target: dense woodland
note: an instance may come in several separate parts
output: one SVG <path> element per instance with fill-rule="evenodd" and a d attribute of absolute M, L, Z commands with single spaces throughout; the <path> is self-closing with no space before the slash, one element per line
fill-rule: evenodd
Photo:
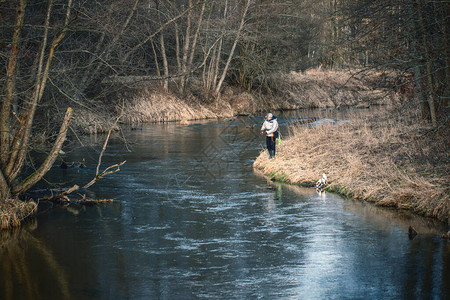
<path fill-rule="evenodd" d="M 192 86 L 201 87 L 197 97 L 203 101 L 214 101 L 220 98 L 225 83 L 255 93 L 270 93 L 273 82 L 271 75 L 277 72 L 303 71 L 309 68 L 369 70 L 375 69 L 396 74 L 398 89 L 414 86 L 410 104 L 421 106 L 422 116 L 436 128 L 448 122 L 447 106 L 449 97 L 448 0 L 406 0 L 211 0 L 133 0 L 83 1 L 79 0 L 13 1 L 0 0 L 0 97 L 1 105 L 0 134 L 0 201 L 20 195 L 41 179 L 54 162 L 65 138 L 73 108 L 88 107 L 94 103 L 111 104 L 107 93 L 120 88 L 119 82 L 128 85 L 145 80 L 159 84 L 166 92 L 175 93 L 181 97 L 193 92 Z M 57 111 L 67 111 L 53 138 L 53 147 L 48 157 L 37 170 L 25 179 L 21 179 L 31 140 L 37 130 L 35 124 L 37 115 L 43 118 Z"/>

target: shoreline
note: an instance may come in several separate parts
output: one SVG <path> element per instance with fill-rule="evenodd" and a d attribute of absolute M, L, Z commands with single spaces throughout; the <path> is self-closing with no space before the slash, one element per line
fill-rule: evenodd
<path fill-rule="evenodd" d="M 175 93 L 163 91 L 161 85 L 150 82 L 142 82 L 120 89 L 103 99 L 73 107 L 74 113 L 69 139 L 78 140 L 77 134 L 88 135 L 105 133 L 111 130 L 120 130 L 120 125 L 114 125 L 117 118 L 121 117 L 119 124 L 134 127 L 151 123 L 179 122 L 184 126 L 195 120 L 226 118 L 232 118 L 241 114 L 254 114 L 261 111 L 292 110 L 315 108 L 364 107 L 374 105 L 386 105 L 404 102 L 406 95 L 396 93 L 392 78 L 383 73 L 375 72 L 359 78 L 350 71 L 322 71 L 314 69 L 302 73 L 294 72 L 286 74 L 273 74 L 273 83 L 271 96 L 253 93 L 231 86 L 225 86 L 223 92 L 218 99 L 213 100 L 202 94 L 198 87 L 193 86 L 190 93 L 182 98 Z M 64 110 L 63 103 L 49 119 L 37 118 L 36 127 L 40 127 L 44 134 L 36 134 L 35 140 L 36 144 L 48 147 L 49 134 L 54 130 L 54 126 L 60 124 Z M 23 208 L 14 213 L 0 206 L 0 213 L 6 215 L 5 220 L 10 219 L 1 227 L 13 227 L 20 226 L 16 219 L 25 220 L 24 216 L 28 217 L 33 210 Z M 46 112 L 49 108 L 43 106 L 40 116 L 47 116 Z M 385 84 L 381 87 L 373 83 L 382 79 Z M 73 106 L 72 102 L 66 104 L 66 106 Z"/>
<path fill-rule="evenodd" d="M 318 108 L 336 108 L 347 107 L 366 108 L 371 106 L 396 105 L 405 101 L 409 95 L 396 92 L 395 80 L 384 73 L 378 72 L 372 72 L 364 76 L 354 74 L 350 71 L 322 71 L 314 69 L 303 72 L 292 72 L 285 74 L 274 74 L 271 95 L 247 91 L 234 86 L 225 86 L 223 92 L 217 99 L 213 99 L 202 93 L 201 87 L 193 85 L 185 97 L 178 96 L 176 92 L 164 91 L 161 86 L 152 82 L 140 82 L 120 89 L 103 99 L 92 102 L 90 106 L 85 105 L 74 108 L 74 118 L 71 126 L 76 132 L 84 134 L 92 134 L 106 132 L 110 129 L 117 117 L 121 116 L 120 124 L 135 126 L 146 123 L 185 122 L 195 120 L 222 118 L 232 118 L 241 114 L 253 114 L 264 111 L 292 110 Z M 53 123 L 58 124 L 62 116 L 55 113 Z M 382 81 L 385 85 L 374 84 Z"/>
<path fill-rule="evenodd" d="M 445 140 L 449 130 L 444 128 L 435 133 L 428 125 L 412 121 L 415 117 L 413 112 L 402 120 L 391 112 L 385 112 L 366 119 L 353 119 L 349 122 L 336 125 L 327 124 L 311 128 L 304 126 L 295 126 L 292 130 L 293 134 L 279 145 L 274 159 L 269 160 L 267 150 L 262 151 L 253 163 L 253 168 L 276 181 L 303 186 L 312 187 L 322 174 L 326 173 L 328 177 L 328 184 L 325 190 L 350 198 L 373 203 L 378 206 L 390 207 L 399 210 L 408 210 L 418 215 L 434 218 L 449 225 L 450 219 L 450 202 L 448 178 L 448 164 L 447 160 L 448 150 Z M 422 153 L 426 150 L 431 153 Z"/>

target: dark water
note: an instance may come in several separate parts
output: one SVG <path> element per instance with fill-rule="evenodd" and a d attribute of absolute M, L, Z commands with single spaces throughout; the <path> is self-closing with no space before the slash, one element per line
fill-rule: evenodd
<path fill-rule="evenodd" d="M 94 207 L 52 207 L 48 204 L 42 204 L 37 218 L 21 230 L 0 236 L 0 299 L 195 299 L 199 298 L 228 299 L 444 299 L 450 296 L 450 243 L 441 239 L 439 235 L 447 229 L 437 222 L 344 199 L 332 194 L 319 194 L 313 189 L 272 183 L 252 170 L 252 163 L 263 146 L 263 138 L 258 135 L 261 119 L 242 118 L 234 121 L 200 121 L 188 126 L 173 124 L 145 126 L 142 130 L 126 131 L 112 139 L 102 161 L 102 169 L 112 164 L 127 160 L 120 172 L 110 175 L 92 187 L 88 196 L 92 198 L 116 198 L 115 202 Z M 84 140 L 84 146 L 69 147 L 64 157 L 69 161 L 86 160 L 87 168 L 62 169 L 54 167 L 46 180 L 63 185 L 83 184 L 91 180 L 95 172 L 98 155 L 105 137 L 99 136 Z M 421 234 L 409 241 L 407 233 L 409 225 L 413 225 Z M 294 120 L 285 118 L 282 123 Z"/>

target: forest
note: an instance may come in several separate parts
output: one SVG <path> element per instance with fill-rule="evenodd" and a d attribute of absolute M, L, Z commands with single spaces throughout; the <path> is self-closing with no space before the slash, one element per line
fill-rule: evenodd
<path fill-rule="evenodd" d="M 119 116 L 126 123 L 134 123 L 137 111 L 149 109 L 153 115 L 162 113 L 170 103 L 198 108 L 192 115 L 204 111 L 204 118 L 220 115 L 228 108 L 227 95 L 248 94 L 255 98 L 253 112 L 275 107 L 272 100 L 285 91 L 282 74 L 301 73 L 311 70 L 350 72 L 349 82 L 354 77 L 364 78 L 374 87 L 383 87 L 405 96 L 398 110 L 417 109 L 420 113 L 420 121 L 426 122 L 435 131 L 448 127 L 449 85 L 448 13 L 449 3 L 444 0 L 379 0 L 175 0 L 110 0 L 85 1 L 81 0 L 13 1 L 0 0 L 0 100 L 1 104 L 0 133 L 0 202 L 5 206 L 11 200 L 17 199 L 39 181 L 53 165 L 67 136 L 73 131 L 82 132 L 107 131 Z M 33 172 L 24 172 L 30 164 L 30 153 L 36 144 L 51 143 L 47 157 Z M 156 93 L 163 96 L 151 107 L 140 108 L 134 101 L 137 94 L 147 98 Z M 172 117 L 162 116 L 159 121 L 177 120 L 177 116 Z M 25 216 L 36 208 L 32 205 L 21 213 Z M 106 112 L 106 122 L 96 121 Z M 368 75 L 374 72 L 380 75 L 375 78 Z"/>

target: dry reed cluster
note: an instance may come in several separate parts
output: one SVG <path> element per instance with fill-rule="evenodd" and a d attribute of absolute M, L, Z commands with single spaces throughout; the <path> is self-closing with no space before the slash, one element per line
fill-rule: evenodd
<path fill-rule="evenodd" d="M 92 109 L 80 108 L 75 111 L 74 118 L 71 123 L 71 126 L 74 131 L 86 134 L 104 133 L 109 131 L 113 126 L 114 122 L 117 117 L 116 113 L 109 112 L 107 108 L 102 110 L 100 109 Z"/>
<path fill-rule="evenodd" d="M 0 230 L 16 227 L 20 226 L 21 222 L 26 219 L 26 218 L 35 214 L 38 205 L 34 202 L 26 202 L 22 201 L 9 199 L 5 201 L 0 201 Z"/>
<path fill-rule="evenodd" d="M 345 123 L 324 125 L 311 128 L 307 126 L 292 126 L 291 135 L 278 147 L 276 159 L 267 160 L 267 153 L 261 153 L 254 163 L 254 167 L 277 179 L 292 183 L 312 186 L 321 177 L 322 171 L 328 175 L 329 183 L 328 190 L 366 201 L 374 202 L 378 205 L 411 210 L 419 214 L 450 221 L 449 172 L 450 153 L 449 148 L 449 128 L 448 123 L 436 130 L 419 121 L 415 111 L 404 111 L 395 113 L 381 112 L 369 117 L 355 117 Z"/>
<path fill-rule="evenodd" d="M 157 93 L 144 90 L 138 92 L 133 98 L 128 100 L 124 108 L 122 121 L 127 124 L 136 124 L 148 122 L 162 122 L 186 120 L 213 118 L 217 116 L 211 111 L 200 105 L 193 106 L 186 103 L 175 96 L 170 94 Z"/>
<path fill-rule="evenodd" d="M 358 72 L 311 69 L 304 72 L 297 72 L 274 74 L 269 84 L 271 92 L 266 95 L 255 95 L 231 86 L 226 86 L 219 99 L 209 99 L 200 86 L 192 86 L 189 94 L 182 99 L 175 93 L 164 91 L 161 86 L 152 82 L 141 82 L 113 92 L 111 96 L 95 103 L 91 103 L 89 108 L 81 106 L 76 108 L 72 128 L 77 132 L 90 134 L 104 132 L 109 130 L 117 117 L 122 114 L 121 123 L 135 125 L 140 123 L 182 121 L 223 117 L 228 118 L 241 113 L 254 113 L 263 110 L 335 107 L 348 106 L 359 106 L 365 107 L 377 104 L 399 104 L 404 98 L 402 94 L 394 92 L 399 74 L 387 74 L 374 71 Z"/>

